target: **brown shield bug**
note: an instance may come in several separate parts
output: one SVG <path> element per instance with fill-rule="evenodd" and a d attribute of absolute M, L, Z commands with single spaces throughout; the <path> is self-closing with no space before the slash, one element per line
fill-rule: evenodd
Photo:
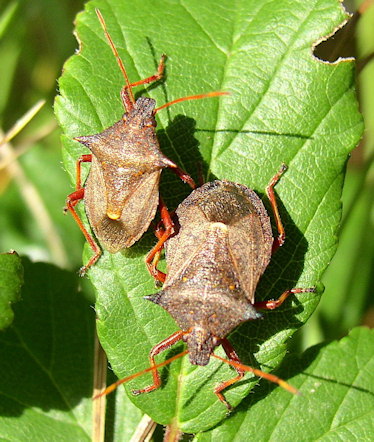
<path fill-rule="evenodd" d="M 65 211 L 70 211 L 94 252 L 87 264 L 81 268 L 80 274 L 84 274 L 98 259 L 102 252 L 94 237 L 88 232 L 74 207 L 80 200 L 84 200 L 86 213 L 94 234 L 102 246 L 111 253 L 115 253 L 134 244 L 148 228 L 155 215 L 159 201 L 159 182 L 162 169 L 169 168 L 194 189 L 195 184 L 192 178 L 161 152 L 155 129 L 156 125 L 155 114 L 161 109 L 181 101 L 224 95 L 226 92 L 216 92 L 180 98 L 155 109 L 155 100 L 145 97 L 141 97 L 135 100 L 132 90 L 133 87 L 160 80 L 163 76 L 165 56 L 161 56 L 157 74 L 130 84 L 125 67 L 109 34 L 100 11 L 95 10 L 107 39 L 125 79 L 125 85 L 121 91 L 121 97 L 125 110 L 123 117 L 112 126 L 97 134 L 77 137 L 74 139 L 90 149 L 91 153 L 81 156 L 76 162 L 76 190 L 67 197 Z M 85 185 L 81 181 L 81 162 L 91 162 L 91 166 Z M 166 229 L 165 239 L 172 231 L 172 223 L 170 219 Z M 159 239 L 160 247 L 164 239 Z M 164 208 L 164 219 L 167 214 Z"/>
<path fill-rule="evenodd" d="M 296 288 L 285 291 L 277 300 L 255 302 L 255 291 L 259 280 L 269 263 L 272 252 L 284 243 L 285 233 L 280 217 L 273 188 L 287 167 L 283 164 L 281 169 L 271 180 L 266 190 L 273 210 L 278 231 L 277 239 L 273 239 L 270 219 L 262 202 L 255 192 L 243 185 L 224 180 L 210 182 L 195 190 L 179 205 L 175 213 L 175 226 L 177 233 L 169 238 L 165 244 L 168 272 L 166 276 L 160 271 L 155 270 L 155 276 L 164 283 L 162 290 L 146 298 L 167 310 L 175 320 L 181 329 L 154 347 L 150 353 L 150 367 L 153 377 L 153 384 L 145 388 L 132 392 L 138 394 L 153 391 L 162 384 L 155 360 L 155 356 L 180 340 L 186 341 L 190 362 L 195 365 L 207 365 L 211 356 L 219 358 L 214 352 L 214 348 L 221 344 L 229 360 L 223 360 L 235 367 L 237 373 L 235 377 L 225 381 L 215 387 L 214 392 L 223 403 L 230 408 L 221 391 L 242 379 L 246 370 L 277 383 L 293 393 L 298 392 L 292 386 L 275 376 L 242 364 L 237 354 L 227 338 L 228 334 L 243 322 L 261 317 L 260 309 L 271 310 L 280 306 L 291 293 L 315 292 L 315 288 Z M 103 394 L 112 391 L 115 386 L 136 376 L 133 375 L 109 387 Z M 153 256 L 159 257 L 157 249 Z"/>

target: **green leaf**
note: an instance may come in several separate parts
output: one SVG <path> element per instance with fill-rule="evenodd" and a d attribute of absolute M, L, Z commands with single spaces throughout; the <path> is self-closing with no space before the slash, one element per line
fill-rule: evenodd
<path fill-rule="evenodd" d="M 22 441 L 29 440 L 66 442 L 91 440 L 92 412 L 92 375 L 94 358 L 93 347 L 95 316 L 85 292 L 78 288 L 78 276 L 48 264 L 35 264 L 23 259 L 25 273 L 20 302 L 14 306 L 15 316 L 13 324 L 1 334 L 0 345 L 0 370 L 2 374 L 0 381 L 0 440 Z M 121 390 L 118 394 L 108 397 L 107 404 L 108 411 L 115 410 L 106 421 L 106 433 L 108 438 L 120 433 L 122 438 L 129 441 L 143 414 L 134 406 Z M 109 372 L 108 383 L 114 382 L 114 375 Z"/>
<path fill-rule="evenodd" d="M 22 291 L 22 300 L 14 306 L 15 318 L 11 327 L 1 334 L 0 347 L 0 370 L 2 374 L 0 381 L 0 439 L 16 441 L 34 440 L 43 441 L 90 441 L 91 412 L 94 315 L 89 303 L 77 292 L 77 277 L 48 264 L 32 264 L 24 259 L 25 281 Z"/>
<path fill-rule="evenodd" d="M 60 80 L 60 95 L 56 100 L 55 110 L 64 132 L 64 156 L 66 168 L 74 181 L 75 162 L 80 155 L 87 152 L 72 137 L 97 133 L 117 121 L 124 114 L 119 94 L 124 82 L 93 9 L 100 8 L 112 37 L 125 64 L 131 82 L 155 73 L 159 55 L 168 54 L 166 79 L 157 87 L 151 86 L 147 92 L 159 105 L 180 97 L 216 90 L 229 91 L 231 96 L 180 103 L 158 113 L 158 135 L 163 152 L 198 179 L 201 164 L 206 179 L 225 178 L 245 184 L 263 195 L 266 186 L 283 161 L 290 167 L 276 187 L 287 235 L 286 245 L 276 253 L 256 292 L 256 299 L 277 298 L 286 288 L 316 286 L 336 249 L 336 234 L 341 214 L 340 198 L 346 159 L 362 134 L 362 122 L 355 99 L 353 63 L 348 61 L 329 64 L 313 58 L 312 49 L 318 40 L 329 34 L 347 18 L 338 0 L 302 1 L 193 1 L 185 2 L 135 1 L 131 3 L 113 0 L 89 2 L 76 22 L 81 51 L 69 59 Z M 101 340 L 114 370 L 121 377 L 148 367 L 147 356 L 151 348 L 177 330 L 174 320 L 162 309 L 141 298 L 156 291 L 142 261 L 155 240 L 149 233 L 132 248 L 114 255 L 105 253 L 88 274 L 97 291 L 98 328 Z M 213 393 L 213 387 L 221 381 L 232 377 L 232 370 L 212 360 L 207 367 L 194 367 L 185 359 L 162 371 L 163 386 L 158 391 L 131 399 L 157 422 L 165 424 L 173 423 L 186 432 L 197 432 L 210 428 L 226 417 L 228 411 Z M 291 299 L 277 311 L 266 313 L 264 320 L 245 324 L 231 334 L 229 338 L 243 362 L 270 371 L 280 363 L 285 354 L 287 338 L 310 317 L 318 302 L 319 295 L 303 294 Z M 174 209 L 190 190 L 166 170 L 162 179 L 161 192 L 169 207 Z M 249 377 L 225 392 L 228 400 L 235 407 L 258 380 Z M 130 382 L 129 389 L 144 387 L 151 382 L 151 375 Z M 166 358 L 183 347 L 179 345 L 158 358 Z M 92 253 L 87 246 L 84 263 Z"/>
<path fill-rule="evenodd" d="M 0 254 L 0 330 L 1 330 L 7 327 L 12 323 L 14 315 L 11 304 L 20 300 L 20 291 L 23 281 L 23 268 L 19 256 L 14 252 L 12 253 L 4 254 Z"/>
<path fill-rule="evenodd" d="M 9 28 L 9 24 L 10 24 L 15 13 L 17 9 L 18 5 L 14 0 L 13 2 L 9 4 L 1 14 L 0 17 L 0 39 L 1 39 Z"/>
<path fill-rule="evenodd" d="M 365 150 L 373 155 L 374 147 L 374 108 L 373 104 L 374 92 L 374 86 L 372 80 L 374 73 L 374 64 L 370 62 L 374 48 L 374 30 L 371 25 L 374 19 L 374 8 L 369 6 L 361 16 L 357 26 L 355 38 L 357 39 L 357 51 L 360 58 L 361 65 L 360 78 L 360 100 L 365 119 Z M 360 3 L 356 0 L 356 5 Z"/>
<path fill-rule="evenodd" d="M 373 205 L 374 199 L 371 182 L 365 179 L 365 171 L 358 171 L 352 170 L 345 183 L 343 203 L 344 212 L 338 250 L 330 266 L 324 275 L 323 280 L 326 287 L 326 292 L 318 311 L 319 323 L 323 327 L 324 335 L 331 339 L 346 334 L 355 324 L 359 324 L 366 308 L 371 291 L 370 279 L 372 274 L 372 267 L 374 251 L 374 227 L 371 221 L 372 214 L 370 210 Z"/>
<path fill-rule="evenodd" d="M 289 440 L 307 441 L 316 440 L 326 441 L 335 440 L 372 440 L 374 424 L 373 388 L 374 382 L 374 331 L 364 328 L 356 328 L 344 339 L 325 345 L 318 345 L 307 350 L 301 358 L 291 357 L 287 358 L 287 368 L 284 363 L 278 374 L 288 377 L 290 374 L 299 373 L 289 379 L 291 383 L 303 391 L 303 396 L 291 396 L 278 388 L 269 388 L 265 383 L 241 404 L 230 418 L 213 430 L 199 435 L 194 440 L 201 442 L 215 441 L 262 440 L 270 441 Z"/>

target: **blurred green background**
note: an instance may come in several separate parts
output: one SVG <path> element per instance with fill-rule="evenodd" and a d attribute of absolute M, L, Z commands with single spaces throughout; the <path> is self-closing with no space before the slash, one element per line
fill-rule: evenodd
<path fill-rule="evenodd" d="M 53 99 L 58 91 L 57 80 L 60 75 L 64 61 L 76 51 L 78 45 L 73 35 L 73 23 L 76 13 L 83 9 L 83 2 L 70 0 L 4 1 L 0 2 L 0 127 L 3 135 L 40 99 L 46 100 L 45 105 L 30 123 L 9 144 L 0 146 L 0 252 L 12 249 L 34 261 L 50 262 L 64 269 L 77 271 L 81 264 L 83 236 L 70 216 L 63 216 L 62 209 L 66 197 L 73 189 L 63 168 L 61 159 L 60 134 L 53 112 Z M 374 5 L 361 16 L 357 15 L 350 24 L 330 39 L 317 47 L 316 54 L 325 60 L 334 61 L 340 56 L 357 56 L 357 87 L 366 126 L 365 135 L 360 145 L 354 152 L 347 166 L 347 174 L 343 197 L 344 210 L 338 251 L 323 279 L 326 290 L 318 310 L 311 320 L 293 339 L 294 349 L 301 350 L 321 341 L 335 339 L 345 335 L 353 326 L 361 324 L 374 326 L 373 267 L 374 237 L 373 184 L 374 106 L 374 25 Z M 349 10 L 354 11 L 361 2 L 346 2 Z"/>

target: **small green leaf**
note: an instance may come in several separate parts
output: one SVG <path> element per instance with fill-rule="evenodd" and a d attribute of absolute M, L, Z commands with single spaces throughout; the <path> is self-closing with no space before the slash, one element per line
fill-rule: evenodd
<path fill-rule="evenodd" d="M 374 408 L 373 403 L 374 388 L 374 331 L 363 328 L 356 328 L 344 339 L 325 345 L 318 345 L 307 350 L 301 358 L 289 357 L 284 361 L 283 368 L 277 374 L 284 376 L 304 393 L 300 396 L 292 396 L 278 388 L 271 388 L 264 383 L 237 408 L 232 416 L 212 431 L 200 434 L 194 440 L 201 442 L 216 441 L 239 441 L 243 440 L 274 441 L 286 440 L 299 441 L 372 440 L 374 435 Z M 300 373 L 290 378 L 291 373 Z"/>
<path fill-rule="evenodd" d="M 329 34 L 347 18 L 338 0 L 294 1 L 196 1 L 181 2 L 97 0 L 88 3 L 76 22 L 81 51 L 67 62 L 60 83 L 60 95 L 56 100 L 55 110 L 64 132 L 64 155 L 66 169 L 74 180 L 76 159 L 86 151 L 72 137 L 97 133 L 117 121 L 124 112 L 119 94 L 124 81 L 93 9 L 100 8 L 112 37 L 125 64 L 131 82 L 154 73 L 161 53 L 168 55 L 166 79 L 156 87 L 150 86 L 148 93 L 159 105 L 183 96 L 218 90 L 231 92 L 231 96 L 180 103 L 158 113 L 158 135 L 163 152 L 197 179 L 201 165 L 206 179 L 225 178 L 245 184 L 263 195 L 265 187 L 283 161 L 290 167 L 276 187 L 287 236 L 286 244 L 276 253 L 256 292 L 256 299 L 277 298 L 286 288 L 316 286 L 336 249 L 336 234 L 341 215 L 340 199 L 346 160 L 362 134 L 362 123 L 355 98 L 353 62 L 347 61 L 329 64 L 312 57 L 313 45 L 321 38 Z M 177 330 L 174 320 L 159 307 L 141 298 L 156 291 L 142 260 L 155 241 L 150 233 L 130 249 L 114 255 L 105 253 L 88 274 L 97 291 L 98 329 L 103 346 L 116 373 L 121 377 L 148 367 L 147 356 L 151 348 Z M 185 359 L 162 371 L 163 386 L 157 391 L 131 399 L 157 422 L 168 424 L 173 421 L 186 433 L 209 429 L 227 416 L 227 411 L 213 393 L 214 385 L 233 376 L 231 369 L 212 360 L 207 367 L 193 367 Z M 293 297 L 279 310 L 266 314 L 264 320 L 242 325 L 229 336 L 243 363 L 270 370 L 277 366 L 285 355 L 287 338 L 308 319 L 318 303 L 319 295 L 304 294 Z M 162 174 L 161 192 L 169 207 L 174 209 L 189 192 L 188 187 L 167 171 Z M 246 380 L 227 390 L 226 397 L 234 407 L 244 398 L 257 379 Z M 133 381 L 128 388 L 141 388 L 152 382 L 150 374 Z M 181 345 L 160 356 L 160 360 L 181 349 Z M 84 261 L 93 253 L 87 246 Z"/>
<path fill-rule="evenodd" d="M 20 300 L 20 290 L 23 283 L 23 269 L 20 257 L 14 252 L 12 253 L 4 254 L 0 254 L 0 330 L 1 330 L 7 327 L 12 323 L 14 315 L 11 304 Z"/>

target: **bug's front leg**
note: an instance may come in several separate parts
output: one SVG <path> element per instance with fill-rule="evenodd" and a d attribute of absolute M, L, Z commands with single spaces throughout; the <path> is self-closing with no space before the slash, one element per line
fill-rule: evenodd
<path fill-rule="evenodd" d="M 276 199 L 274 192 L 274 187 L 277 183 L 283 174 L 287 170 L 287 166 L 283 163 L 280 169 L 272 178 L 266 189 L 266 192 L 272 208 L 277 228 L 278 232 L 278 237 L 274 239 L 272 250 L 272 254 L 280 247 L 284 244 L 285 238 L 285 230 L 280 216 L 278 207 Z"/>
<path fill-rule="evenodd" d="M 68 210 L 72 215 L 93 251 L 94 255 L 90 259 L 87 264 L 80 269 L 80 275 L 83 276 L 92 265 L 96 263 L 102 253 L 101 249 L 92 236 L 87 230 L 83 224 L 81 219 L 75 209 L 76 204 L 77 204 L 84 198 L 84 194 L 85 190 L 82 186 L 81 177 L 81 166 L 82 162 L 92 162 L 92 155 L 90 154 L 80 156 L 76 163 L 76 189 L 74 192 L 67 196 L 66 203 L 64 210 L 65 214 Z"/>
<path fill-rule="evenodd" d="M 164 247 L 164 244 L 168 239 L 174 232 L 174 224 L 171 218 L 171 216 L 165 204 L 161 197 L 159 206 L 161 217 L 161 224 L 163 224 L 163 228 L 161 225 L 157 226 L 155 233 L 158 239 L 157 243 L 151 250 L 146 257 L 145 261 L 149 272 L 153 278 L 163 284 L 167 275 L 156 268 L 159 261 L 161 252 Z"/>

